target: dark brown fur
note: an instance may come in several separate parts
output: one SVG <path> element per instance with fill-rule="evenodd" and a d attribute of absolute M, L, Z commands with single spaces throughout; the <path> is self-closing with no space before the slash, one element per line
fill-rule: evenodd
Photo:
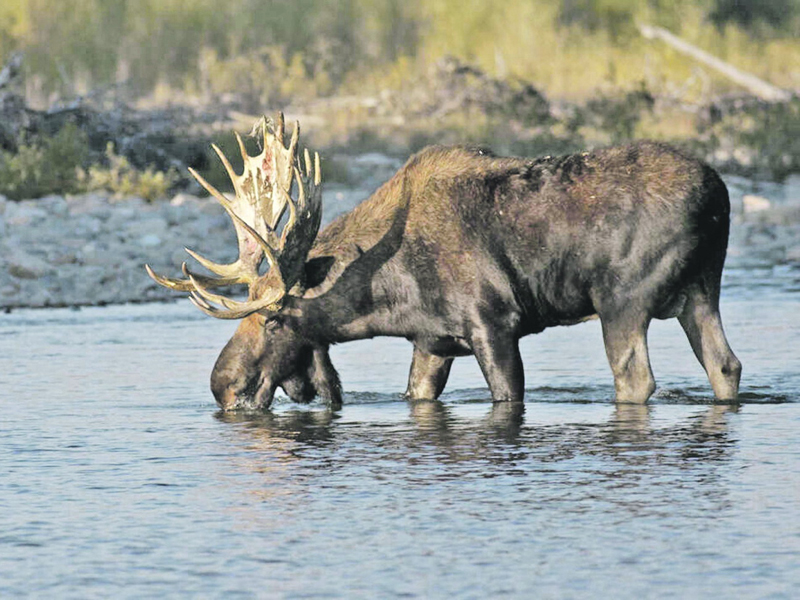
<path fill-rule="evenodd" d="M 259 379 L 260 404 L 268 404 L 280 384 L 295 398 L 305 401 L 316 392 L 339 402 L 338 379 L 326 356 L 329 344 L 381 335 L 407 337 L 416 347 L 407 392 L 410 397 L 436 397 L 443 389 L 453 356 L 475 353 L 495 400 L 522 400 L 524 385 L 517 343 L 521 336 L 599 315 L 619 400 L 645 401 L 655 387 L 647 356 L 646 333 L 650 319 L 678 316 L 719 398 L 736 397 L 741 367 L 725 341 L 718 310 L 720 277 L 727 246 L 730 208 L 726 188 L 714 170 L 666 145 L 641 141 L 637 144 L 562 157 L 541 159 L 501 158 L 479 149 L 432 147 L 418 153 L 389 181 L 352 212 L 337 219 L 321 233 L 308 258 L 306 294 L 289 300 L 279 315 L 249 317 L 259 326 L 243 325 L 216 365 L 211 385 L 224 408 L 240 395 L 230 389 L 251 390 L 253 378 Z"/>

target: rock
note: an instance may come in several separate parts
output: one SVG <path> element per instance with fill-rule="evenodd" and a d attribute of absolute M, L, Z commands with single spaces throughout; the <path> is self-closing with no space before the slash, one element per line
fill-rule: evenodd
<path fill-rule="evenodd" d="M 785 179 L 784 184 L 784 196 L 788 204 L 800 206 L 800 174 L 792 174 Z"/>
<path fill-rule="evenodd" d="M 177 206 L 173 205 L 166 205 L 162 213 L 167 222 L 170 227 L 179 226 L 187 222 L 199 218 L 200 214 L 197 205 L 193 205 L 189 203 L 185 203 Z"/>
<path fill-rule="evenodd" d="M 48 261 L 53 265 L 57 267 L 60 266 L 78 264 L 78 255 L 74 252 L 69 250 L 60 249 L 58 250 L 48 257 Z"/>
<path fill-rule="evenodd" d="M 753 213 L 767 210 L 771 208 L 771 202 L 767 199 L 761 196 L 749 194 L 743 196 L 743 205 L 745 213 Z"/>
<path fill-rule="evenodd" d="M 14 277 L 18 279 L 38 279 L 55 270 L 46 261 L 39 257 L 28 253 L 16 247 L 6 259 L 8 272 Z"/>
<path fill-rule="evenodd" d="M 787 262 L 796 263 L 800 264 L 800 243 L 796 243 L 793 247 L 788 248 L 785 255 L 785 259 Z"/>
<path fill-rule="evenodd" d="M 168 223 L 161 215 L 155 214 L 150 214 L 146 215 L 140 215 L 140 218 L 130 221 L 124 229 L 124 233 L 128 239 L 140 240 L 147 236 L 154 235 L 160 238 L 165 237 L 168 229 Z"/>
<path fill-rule="evenodd" d="M 106 222 L 106 226 L 109 231 L 119 233 L 134 220 L 138 217 L 138 213 L 132 206 L 120 205 L 113 210 Z"/>
<path fill-rule="evenodd" d="M 40 207 L 31 201 L 25 201 L 23 202 L 11 202 L 7 203 L 4 216 L 5 223 L 9 226 L 24 226 L 39 222 L 47 218 L 48 214 L 46 210 Z"/>
<path fill-rule="evenodd" d="M 66 200 L 63 196 L 55 195 L 51 195 L 38 199 L 37 203 L 48 215 L 63 218 L 67 216 L 69 212 L 69 206 Z"/>
<path fill-rule="evenodd" d="M 523 122 L 536 124 L 548 122 L 551 118 L 549 102 L 532 84 L 522 81 L 511 82 L 492 77 L 483 71 L 452 56 L 446 56 L 439 60 L 427 77 L 423 77 L 417 84 L 397 93 L 398 109 L 407 114 L 439 117 L 458 112 L 477 112 L 488 115 L 501 115 L 517 119 Z"/>
<path fill-rule="evenodd" d="M 78 254 L 80 265 L 99 266 L 111 270 L 117 269 L 126 262 L 126 258 L 120 250 L 121 244 L 109 244 L 107 240 L 100 240 L 90 242 L 83 246 Z"/>
<path fill-rule="evenodd" d="M 12 299 L 16 297 L 19 293 L 20 289 L 18 283 L 12 282 L 0 288 L 0 297 L 7 299 Z M 6 304 L 12 304 L 8 303 Z"/>
<path fill-rule="evenodd" d="M 84 215 L 77 220 L 73 226 L 74 228 L 74 232 L 79 236 L 87 238 L 92 238 L 99 234 L 103 228 L 101 220 L 93 215 Z"/>
<path fill-rule="evenodd" d="M 179 193 L 170 201 L 170 205 L 178 207 L 183 206 L 188 204 L 193 206 L 197 205 L 200 201 L 199 197 L 186 193 Z"/>
<path fill-rule="evenodd" d="M 107 194 L 95 193 L 90 193 L 67 197 L 67 201 L 69 214 L 74 215 L 89 214 L 89 213 L 102 218 L 102 215 L 109 216 L 112 211 L 109 205 L 109 198 Z"/>
<path fill-rule="evenodd" d="M 139 245 L 149 248 L 158 246 L 162 244 L 161 238 L 157 234 L 151 233 L 140 237 L 138 240 Z"/>

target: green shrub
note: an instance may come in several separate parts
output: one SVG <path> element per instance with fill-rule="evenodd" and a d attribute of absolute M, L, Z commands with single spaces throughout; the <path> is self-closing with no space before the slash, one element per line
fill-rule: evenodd
<path fill-rule="evenodd" d="M 112 143 L 108 144 L 105 156 L 106 164 L 92 163 L 92 154 L 86 134 L 73 124 L 69 122 L 51 137 L 23 135 L 18 141 L 16 151 L 0 151 L 0 193 L 14 200 L 37 198 L 45 195 L 77 193 L 93 190 L 106 190 L 118 196 L 138 196 L 150 201 L 164 196 L 180 180 L 174 168 L 162 173 L 150 167 L 143 170 L 134 168 L 125 157 L 116 154 Z"/>
<path fill-rule="evenodd" d="M 165 197 L 169 191 L 177 182 L 179 178 L 178 174 L 173 168 L 166 172 L 154 170 L 151 166 L 141 171 L 134 168 L 126 157 L 116 154 L 113 142 L 108 142 L 106 150 L 106 158 L 108 166 L 96 164 L 79 171 L 78 181 L 83 189 L 88 191 L 97 190 L 104 190 L 112 192 L 117 197 L 137 196 L 149 201 Z"/>
<path fill-rule="evenodd" d="M 34 198 L 53 193 L 69 193 L 81 191 L 80 170 L 89 155 L 89 146 L 86 135 L 73 124 L 69 123 L 51 137 L 34 137 L 23 136 L 18 140 L 16 152 L 4 151 L 0 154 L 0 192 L 12 199 Z"/>

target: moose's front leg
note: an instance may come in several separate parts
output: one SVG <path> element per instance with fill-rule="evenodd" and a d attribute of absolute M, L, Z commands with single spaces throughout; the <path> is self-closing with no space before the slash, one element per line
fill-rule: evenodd
<path fill-rule="evenodd" d="M 405 397 L 410 400 L 430 400 L 437 399 L 444 389 L 452 366 L 453 358 L 444 358 L 430 354 L 414 345 L 414 350 Z"/>
<path fill-rule="evenodd" d="M 516 336 L 498 329 L 483 327 L 473 333 L 471 341 L 472 348 L 484 376 L 489 386 L 494 401 L 522 402 L 524 395 L 524 371 Z"/>

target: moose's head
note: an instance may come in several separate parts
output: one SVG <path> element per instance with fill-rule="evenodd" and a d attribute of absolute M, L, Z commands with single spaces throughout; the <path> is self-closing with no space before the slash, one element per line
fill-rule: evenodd
<path fill-rule="evenodd" d="M 281 113 L 274 125 L 264 116 L 253 129 L 261 130 L 263 149 L 257 156 L 249 155 L 240 136 L 236 134 L 244 165 L 242 175 L 237 174 L 230 162 L 216 145 L 212 146 L 220 158 L 234 186 L 234 197 L 226 197 L 195 171 L 189 171 L 211 195 L 218 200 L 232 220 L 238 240 L 239 258 L 231 264 L 217 264 L 188 249 L 188 253 L 217 277 L 195 274 L 183 263 L 184 279 L 171 279 L 157 274 L 146 264 L 147 272 L 157 283 L 174 290 L 191 292 L 190 299 L 201 311 L 215 318 L 243 320 L 218 358 L 211 375 L 211 388 L 218 404 L 223 410 L 269 406 L 279 386 L 295 401 L 308 402 L 319 394 L 336 403 L 340 402 L 338 377 L 329 360 L 327 347 L 306 339 L 293 323 L 288 305 L 293 297 L 301 296 L 306 288 L 305 266 L 308 254 L 319 230 L 321 217 L 321 173 L 319 155 L 304 151 L 302 162 L 298 155 L 299 124 L 296 122 L 288 147 L 284 141 L 284 119 Z M 211 289 L 239 284 L 248 286 L 248 300 L 239 301 L 214 293 Z M 259 269 L 266 262 L 266 270 Z"/>

